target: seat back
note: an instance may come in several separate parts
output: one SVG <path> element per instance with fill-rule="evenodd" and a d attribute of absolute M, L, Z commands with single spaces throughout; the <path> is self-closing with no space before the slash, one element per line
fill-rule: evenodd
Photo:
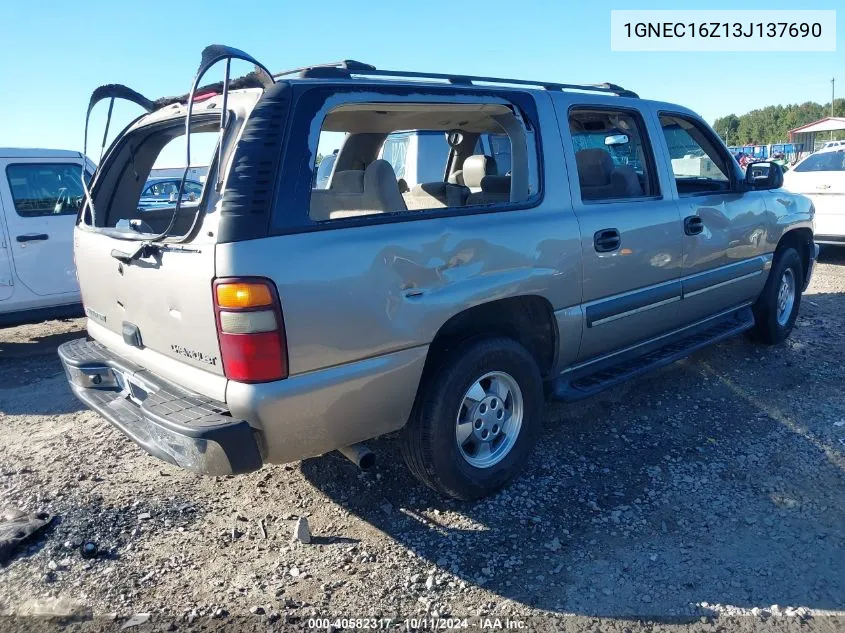
<path fill-rule="evenodd" d="M 477 154 L 467 157 L 464 161 L 461 173 L 463 183 L 473 193 L 481 192 L 481 182 L 484 177 L 489 176 L 496 175 L 497 172 L 495 159 L 489 156 Z"/>
<path fill-rule="evenodd" d="M 393 168 L 386 160 L 375 160 L 364 170 L 346 170 L 334 173 L 329 190 L 312 190 L 311 196 L 310 217 L 317 221 L 408 210 L 399 189 Z"/>
<path fill-rule="evenodd" d="M 628 165 L 615 166 L 610 153 L 600 148 L 589 148 L 581 150 L 576 153 L 576 159 L 582 200 L 593 200 L 638 197 L 643 195 L 642 188 L 635 171 Z"/>
<path fill-rule="evenodd" d="M 402 194 L 408 210 L 433 209 L 451 207 L 460 207 L 465 204 L 470 191 L 467 187 L 443 182 L 432 182 L 416 185 L 410 192 Z"/>

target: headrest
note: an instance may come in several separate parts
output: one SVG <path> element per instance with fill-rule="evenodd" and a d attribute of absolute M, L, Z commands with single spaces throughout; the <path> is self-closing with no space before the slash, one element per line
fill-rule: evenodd
<path fill-rule="evenodd" d="M 612 174 L 614 170 L 614 165 L 611 155 L 605 150 L 598 148 L 589 148 L 576 152 L 576 160 L 580 183 L 582 186 L 591 187 L 604 186 L 610 183 Z"/>
<path fill-rule="evenodd" d="M 378 202 L 378 208 L 382 211 L 401 211 L 407 208 L 398 187 L 395 171 L 389 162 L 383 159 L 379 159 L 372 162 L 366 169 L 364 173 L 364 191 L 367 196 L 373 196 Z"/>
<path fill-rule="evenodd" d="M 511 186 L 511 176 L 485 176 L 480 182 L 481 189 L 484 193 L 509 194 Z"/>
<path fill-rule="evenodd" d="M 465 159 L 462 169 L 463 182 L 465 186 L 472 188 L 477 188 L 481 187 L 481 182 L 484 177 L 488 175 L 494 175 L 496 172 L 496 164 L 494 158 L 484 155 L 471 155 Z"/>
<path fill-rule="evenodd" d="M 383 159 L 378 159 L 369 164 L 364 172 L 364 187 L 367 189 L 371 187 L 375 187 L 380 183 L 384 183 L 392 185 L 398 192 L 398 188 L 396 176 L 392 166 L 389 162 Z"/>
<path fill-rule="evenodd" d="M 364 171 L 358 170 L 345 170 L 333 173 L 330 189 L 344 193 L 360 193 L 363 191 Z"/>

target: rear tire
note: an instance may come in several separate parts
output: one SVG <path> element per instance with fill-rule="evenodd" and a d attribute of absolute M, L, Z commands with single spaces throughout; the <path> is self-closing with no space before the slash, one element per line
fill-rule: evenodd
<path fill-rule="evenodd" d="M 753 307 L 755 325 L 751 332 L 754 339 L 765 344 L 778 344 L 790 335 L 799 311 L 803 284 L 803 269 L 799 253 L 792 247 L 781 250 L 777 253 L 764 290 Z"/>
<path fill-rule="evenodd" d="M 488 495 L 508 482 L 522 467 L 541 430 L 544 403 L 542 379 L 536 361 L 524 347 L 511 339 L 491 338 L 470 342 L 450 353 L 421 388 L 411 418 L 400 434 L 402 454 L 411 472 L 422 482 L 441 494 L 463 500 L 470 500 Z"/>

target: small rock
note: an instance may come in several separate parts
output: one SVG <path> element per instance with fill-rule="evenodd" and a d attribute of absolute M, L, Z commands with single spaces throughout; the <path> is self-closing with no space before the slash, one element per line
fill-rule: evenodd
<path fill-rule="evenodd" d="M 649 594 L 645 594 L 641 596 L 641 601 L 645 603 L 650 603 L 652 602 L 652 598 Z"/>
<path fill-rule="evenodd" d="M 430 591 L 434 586 L 435 582 L 434 576 L 430 574 L 427 578 L 425 585 L 426 589 L 426 590 Z"/>
<path fill-rule="evenodd" d="M 253 606 L 250 610 L 250 612 L 254 615 L 263 615 L 265 612 L 264 608 L 260 606 Z"/>
<path fill-rule="evenodd" d="M 294 566 L 289 570 L 289 574 L 290 576 L 295 578 L 299 577 L 301 573 L 298 567 Z"/>
<path fill-rule="evenodd" d="M 308 521 L 304 516 L 297 519 L 294 529 L 293 535 L 291 541 L 298 541 L 304 544 L 311 544 L 311 532 L 309 526 Z"/>
<path fill-rule="evenodd" d="M 143 512 L 138 515 L 138 520 L 150 520 L 152 517 L 151 513 L 147 512 Z"/>

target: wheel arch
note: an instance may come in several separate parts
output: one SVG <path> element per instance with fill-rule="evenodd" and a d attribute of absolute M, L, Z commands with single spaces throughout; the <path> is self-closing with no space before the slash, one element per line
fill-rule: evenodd
<path fill-rule="evenodd" d="M 799 227 L 787 231 L 782 235 L 776 247 L 774 256 L 777 257 L 780 252 L 787 248 L 791 247 L 796 249 L 799 255 L 802 265 L 802 287 L 805 287 L 810 273 L 811 264 L 811 260 L 814 254 L 812 244 L 813 234 L 811 229 L 804 227 Z"/>
<path fill-rule="evenodd" d="M 466 309 L 450 317 L 437 331 L 430 345 L 422 375 L 421 388 L 449 352 L 467 341 L 484 337 L 499 336 L 513 339 L 525 347 L 534 358 L 544 379 L 550 376 L 557 362 L 559 333 L 551 302 L 539 295 L 522 295 L 486 302 Z"/>

